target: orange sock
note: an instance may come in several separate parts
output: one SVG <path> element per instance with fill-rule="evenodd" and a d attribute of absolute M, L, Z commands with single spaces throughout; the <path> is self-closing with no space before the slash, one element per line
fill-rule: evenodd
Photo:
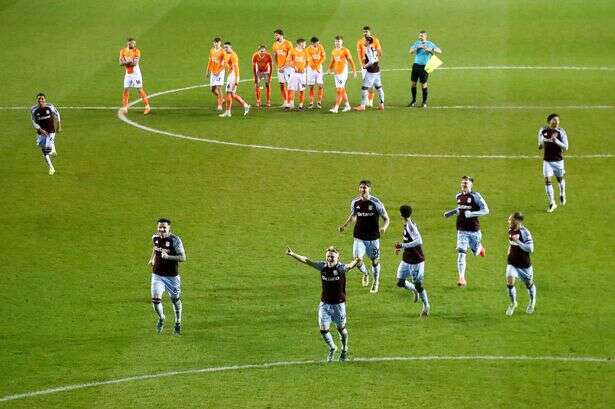
<path fill-rule="evenodd" d="M 324 93 L 324 89 L 321 87 L 319 87 L 318 92 L 318 102 L 319 104 L 323 101 L 322 100 Z"/>
<path fill-rule="evenodd" d="M 149 105 L 149 101 L 148 100 L 147 95 L 143 89 L 139 89 L 139 94 L 143 101 L 146 106 Z"/>
<path fill-rule="evenodd" d="M 235 94 L 231 97 L 240 103 L 245 107 L 247 104 L 239 95 Z"/>
<path fill-rule="evenodd" d="M 285 84 L 280 84 L 280 88 L 282 97 L 284 101 L 287 101 L 287 93 L 286 89 Z"/>
<path fill-rule="evenodd" d="M 129 96 L 129 91 L 125 90 L 123 93 L 122 101 L 123 105 L 123 107 L 127 107 L 128 106 Z"/>
<path fill-rule="evenodd" d="M 299 92 L 299 104 L 302 105 L 304 104 L 305 94 L 304 90 L 303 90 Z"/>
<path fill-rule="evenodd" d="M 310 86 L 309 93 L 309 103 L 312 104 L 313 104 L 314 100 L 314 91 L 313 86 Z"/>
<path fill-rule="evenodd" d="M 286 91 L 287 97 L 286 101 L 288 105 L 289 104 L 292 102 L 294 105 L 294 91 L 290 90 L 288 90 Z"/>
<path fill-rule="evenodd" d="M 259 104 L 260 104 L 261 96 L 260 87 L 257 83 L 257 85 L 255 85 L 256 103 Z"/>
<path fill-rule="evenodd" d="M 266 88 L 266 94 L 267 104 L 271 105 L 271 89 L 269 85 L 267 85 Z"/>
<path fill-rule="evenodd" d="M 368 98 L 371 102 L 373 100 L 374 96 L 374 91 L 370 89 L 368 92 Z"/>
<path fill-rule="evenodd" d="M 232 102 L 232 98 L 231 94 L 227 94 L 226 97 L 226 110 L 229 111 L 231 110 Z"/>

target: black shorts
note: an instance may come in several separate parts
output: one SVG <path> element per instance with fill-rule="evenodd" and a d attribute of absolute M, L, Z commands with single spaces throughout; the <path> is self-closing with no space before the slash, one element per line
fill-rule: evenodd
<path fill-rule="evenodd" d="M 412 67 L 411 77 L 411 81 L 414 82 L 420 81 L 422 83 L 427 83 L 429 74 L 425 71 L 425 65 L 422 65 L 414 63 Z"/>

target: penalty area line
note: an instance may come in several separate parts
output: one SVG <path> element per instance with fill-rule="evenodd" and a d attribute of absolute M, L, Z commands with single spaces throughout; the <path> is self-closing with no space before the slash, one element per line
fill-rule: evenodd
<path fill-rule="evenodd" d="M 0 397 L 0 402 L 4 402 L 82 389 L 108 385 L 184 375 L 258 369 L 266 369 L 280 367 L 321 364 L 326 364 L 326 362 L 315 360 L 301 360 L 299 361 L 283 361 L 267 363 L 224 366 L 166 372 L 127 377 L 101 381 L 75 384 Z M 354 358 L 343 365 L 353 364 L 353 362 L 364 363 L 395 362 L 422 361 L 520 361 L 545 361 L 556 362 L 613 364 L 612 358 L 596 357 L 520 356 L 427 356 L 405 357 L 374 357 L 370 358 L 360 357 Z"/>

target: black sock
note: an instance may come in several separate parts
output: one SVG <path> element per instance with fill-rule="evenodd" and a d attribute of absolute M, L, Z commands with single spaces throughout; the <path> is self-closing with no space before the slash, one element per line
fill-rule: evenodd
<path fill-rule="evenodd" d="M 423 88 L 422 91 L 422 102 L 425 103 L 427 102 L 428 93 L 428 89 L 427 88 Z"/>
<path fill-rule="evenodd" d="M 415 87 L 411 87 L 412 98 L 412 102 L 415 102 L 416 100 L 417 88 Z"/>

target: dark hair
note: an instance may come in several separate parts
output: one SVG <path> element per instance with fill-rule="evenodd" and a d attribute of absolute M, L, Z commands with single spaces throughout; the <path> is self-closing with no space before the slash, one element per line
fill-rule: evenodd
<path fill-rule="evenodd" d="M 314 36 L 315 37 L 313 37 L 310 39 L 311 43 L 315 43 L 319 41 L 319 39 L 318 38 Z"/>
<path fill-rule="evenodd" d="M 410 205 L 405 204 L 405 205 L 400 206 L 400 212 L 401 216 L 405 218 L 409 218 L 410 217 L 412 213 L 412 209 Z"/>
<path fill-rule="evenodd" d="M 369 36 L 366 36 L 365 39 L 368 44 L 372 44 L 373 42 L 373 37 Z"/>
<path fill-rule="evenodd" d="M 550 114 L 547 118 L 547 122 L 550 122 L 553 118 L 558 117 L 560 116 L 556 113 L 554 113 Z"/>
<path fill-rule="evenodd" d="M 363 30 L 371 30 L 369 26 L 363 26 Z"/>
<path fill-rule="evenodd" d="M 301 38 L 297 39 L 296 42 L 297 44 L 305 42 L 305 39 Z"/>
<path fill-rule="evenodd" d="M 260 45 L 258 49 L 261 50 L 262 49 L 266 49 L 266 46 L 264 45 Z"/>
<path fill-rule="evenodd" d="M 517 221 L 523 222 L 524 218 L 524 215 L 520 212 L 516 211 L 518 212 L 516 212 L 512 214 L 512 218 Z"/>
<path fill-rule="evenodd" d="M 473 183 L 474 181 L 473 177 L 465 175 L 461 177 L 461 180 L 468 180 Z"/>
<path fill-rule="evenodd" d="M 423 30 L 419 31 L 419 34 L 427 34 L 427 31 Z"/>
<path fill-rule="evenodd" d="M 212 40 L 215 42 L 220 42 L 222 41 L 220 37 L 216 37 Z"/>
<path fill-rule="evenodd" d="M 371 188 L 372 186 L 372 184 L 370 180 L 362 180 L 359 182 L 359 186 L 361 185 L 365 185 Z"/>
<path fill-rule="evenodd" d="M 231 42 L 228 41 L 223 44 L 226 45 L 232 46 Z"/>
<path fill-rule="evenodd" d="M 135 39 L 131 37 L 129 37 L 128 39 L 127 37 L 127 42 L 134 41 L 135 41 Z"/>
<path fill-rule="evenodd" d="M 171 220 L 166 218 L 159 218 L 157 222 L 158 223 L 166 223 L 170 225 L 171 225 Z"/>
<path fill-rule="evenodd" d="M 44 93 L 40 92 L 36 95 L 36 97 L 37 99 L 42 96 L 43 97 L 47 98 L 46 97 L 46 95 Z"/>
<path fill-rule="evenodd" d="M 333 246 L 329 246 L 326 250 L 326 252 L 333 252 L 337 254 L 339 254 L 339 251 Z"/>
<path fill-rule="evenodd" d="M 337 35 L 336 37 L 335 35 L 335 40 L 343 40 L 343 37 L 341 35 Z"/>
<path fill-rule="evenodd" d="M 274 32 L 274 34 L 284 35 L 283 30 L 279 29 L 276 29 Z"/>

